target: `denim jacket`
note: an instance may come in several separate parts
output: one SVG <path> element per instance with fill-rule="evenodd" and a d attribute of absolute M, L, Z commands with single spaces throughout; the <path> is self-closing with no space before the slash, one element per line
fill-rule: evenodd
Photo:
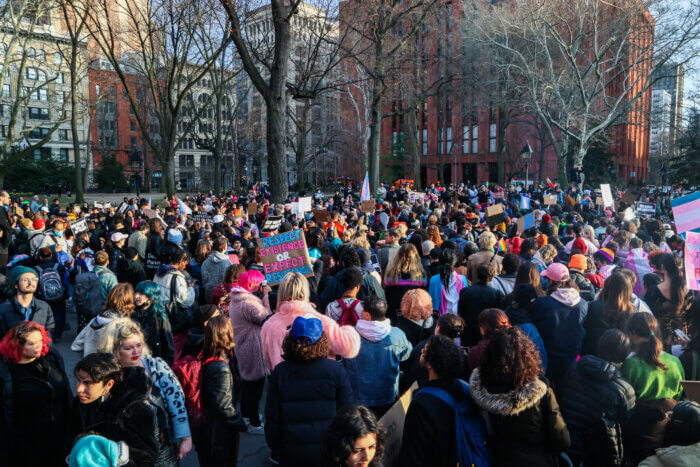
<path fill-rule="evenodd" d="M 403 331 L 390 325 L 390 320 L 372 321 L 359 320 L 356 327 L 361 339 L 360 353 L 355 358 L 342 360 L 349 376 L 356 402 L 370 407 L 390 404 L 394 402 L 398 396 L 399 386 L 400 363 L 409 357 L 413 347 L 406 337 Z"/>

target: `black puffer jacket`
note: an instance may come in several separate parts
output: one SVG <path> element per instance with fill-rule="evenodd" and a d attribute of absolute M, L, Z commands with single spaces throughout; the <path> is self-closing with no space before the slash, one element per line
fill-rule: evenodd
<path fill-rule="evenodd" d="M 502 292 L 491 287 L 485 283 L 477 283 L 465 288 L 460 291 L 458 305 L 458 313 L 465 321 L 465 331 L 462 338 L 462 344 L 466 347 L 474 347 L 482 338 L 478 323 L 478 317 L 481 311 L 490 308 L 501 308 L 505 297 Z"/>
<path fill-rule="evenodd" d="M 124 441 L 129 447 L 130 461 L 137 466 L 154 466 L 158 457 L 160 449 L 160 432 L 158 426 L 158 409 L 151 401 L 152 380 L 146 373 L 144 367 L 124 367 L 124 380 L 113 387 L 105 401 L 101 403 L 97 401 L 87 405 L 76 403 L 77 410 L 73 420 L 74 426 L 74 435 L 89 431 L 93 431 L 102 436 L 113 441 Z"/>
<path fill-rule="evenodd" d="M 283 466 L 292 465 L 319 465 L 321 457 L 323 438 L 338 409 L 353 402 L 353 395 L 348 374 L 339 362 L 325 358 L 321 358 L 304 362 L 285 361 L 277 365 L 270 377 L 265 412 L 265 433 L 268 446 L 271 448 L 273 457 Z"/>
<path fill-rule="evenodd" d="M 153 357 L 161 357 L 169 366 L 173 366 L 175 351 L 171 327 L 168 317 L 154 312 L 152 307 L 142 310 L 137 310 L 131 315 L 131 319 L 137 322 L 141 327 L 144 333 L 145 339 Z"/>
<path fill-rule="evenodd" d="M 569 432 L 561 415 L 554 393 L 543 380 L 537 379 L 526 383 L 523 387 L 514 389 L 504 388 L 487 388 L 482 382 L 479 367 L 473 371 L 470 381 L 471 395 L 477 405 L 489 414 L 493 430 L 492 443 L 494 455 L 494 466 L 550 466 L 554 467 L 558 465 L 558 455 L 568 449 L 570 444 Z"/>
<path fill-rule="evenodd" d="M 572 442 L 569 452 L 573 459 L 583 461 L 585 465 L 598 465 L 617 466 L 623 463 L 622 427 L 635 403 L 635 391 L 628 382 L 624 380 L 620 372 L 615 365 L 593 355 L 587 355 L 571 365 L 565 377 L 560 395 L 561 410 L 570 432 Z"/>

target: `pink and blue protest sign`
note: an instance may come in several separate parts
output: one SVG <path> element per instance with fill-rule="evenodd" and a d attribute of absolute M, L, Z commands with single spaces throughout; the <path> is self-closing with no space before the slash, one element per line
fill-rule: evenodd
<path fill-rule="evenodd" d="M 683 196 L 671 200 L 671 201 L 676 229 L 677 233 L 681 233 L 686 232 L 700 228 L 700 191 Z"/>
<path fill-rule="evenodd" d="M 694 290 L 700 290 L 700 233 L 694 232 L 687 232 L 686 236 L 684 262 L 685 262 L 687 284 L 689 289 Z"/>
<path fill-rule="evenodd" d="M 313 276 L 313 270 L 304 235 L 301 230 L 296 230 L 277 235 L 261 238 L 257 240 L 263 266 L 264 273 L 269 285 L 273 285 L 281 282 L 285 275 L 290 272 L 298 272 L 307 277 Z"/>

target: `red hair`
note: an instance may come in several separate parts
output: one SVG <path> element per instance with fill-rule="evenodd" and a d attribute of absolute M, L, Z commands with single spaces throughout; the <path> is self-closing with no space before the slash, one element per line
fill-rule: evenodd
<path fill-rule="evenodd" d="M 13 326 L 0 342 L 0 353 L 4 361 L 10 363 L 18 363 L 22 358 L 22 351 L 25 344 L 28 334 L 37 331 L 41 333 L 43 345 L 40 356 L 45 356 L 48 352 L 51 339 L 43 326 L 37 323 L 29 321 L 22 321 Z"/>

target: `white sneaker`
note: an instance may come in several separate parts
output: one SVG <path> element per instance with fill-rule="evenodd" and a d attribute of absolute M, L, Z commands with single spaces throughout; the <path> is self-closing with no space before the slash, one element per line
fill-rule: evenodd
<path fill-rule="evenodd" d="M 264 428 L 264 424 L 261 423 L 261 425 L 256 427 L 257 426 L 248 425 L 247 430 L 248 434 L 259 435 L 264 435 L 265 433 Z"/>

